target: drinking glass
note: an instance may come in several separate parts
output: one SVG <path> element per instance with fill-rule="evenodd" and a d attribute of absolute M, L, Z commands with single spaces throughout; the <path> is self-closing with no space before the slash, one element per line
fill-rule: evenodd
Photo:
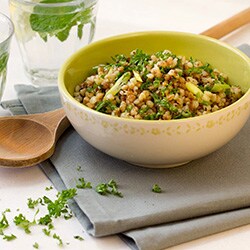
<path fill-rule="evenodd" d="M 7 64 L 9 56 L 9 49 L 12 37 L 14 32 L 14 28 L 13 24 L 10 19 L 6 16 L 4 14 L 0 13 L 0 101 L 1 101 L 5 87 L 6 83 L 7 68 Z"/>
<path fill-rule="evenodd" d="M 92 41 L 95 31 L 97 7 L 97 0 L 63 0 L 59 1 L 51 0 L 9 0 L 11 18 L 15 26 L 15 35 L 19 46 L 23 61 L 25 71 L 33 84 L 41 86 L 46 85 L 57 84 L 57 77 L 59 69 L 63 62 L 75 51 Z"/>

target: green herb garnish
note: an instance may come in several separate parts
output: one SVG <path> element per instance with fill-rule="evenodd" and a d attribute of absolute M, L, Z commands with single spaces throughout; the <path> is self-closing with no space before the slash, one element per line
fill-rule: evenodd
<path fill-rule="evenodd" d="M 48 228 L 44 228 L 42 229 L 43 233 L 47 236 L 50 236 L 52 228 L 53 230 L 54 228 L 54 227 L 52 223 L 48 223 L 50 224 L 47 224 Z"/>
<path fill-rule="evenodd" d="M 6 216 L 6 212 L 10 212 L 10 209 L 6 209 L 3 213 L 2 211 L 2 217 L 0 221 L 0 235 L 3 235 L 4 234 L 3 231 L 5 229 L 9 226 L 9 223 Z"/>
<path fill-rule="evenodd" d="M 56 218 L 61 216 L 61 214 L 69 214 L 70 212 L 67 202 L 75 196 L 77 195 L 77 190 L 73 188 L 71 189 L 63 190 L 62 192 L 58 192 L 57 197 L 58 198 L 54 201 L 45 196 L 43 198 L 44 203 L 47 204 L 47 208 L 49 213 L 49 216 L 54 217 Z"/>
<path fill-rule="evenodd" d="M 174 56 L 171 52 L 164 50 L 163 51 L 159 51 L 155 53 L 155 56 L 160 59 L 165 61 L 166 60 L 171 56 L 173 57 Z"/>
<path fill-rule="evenodd" d="M 52 223 L 52 219 L 51 216 L 47 214 L 48 215 L 44 215 L 46 216 L 40 218 L 38 222 L 40 225 L 48 225 Z"/>
<path fill-rule="evenodd" d="M 3 235 L 3 239 L 7 241 L 11 241 L 16 239 L 17 237 L 15 235 L 11 234 L 12 235 Z"/>
<path fill-rule="evenodd" d="M 77 166 L 77 171 L 82 172 L 82 168 L 79 164 L 79 166 Z"/>
<path fill-rule="evenodd" d="M 159 193 L 163 192 L 162 191 L 162 190 L 159 186 L 158 184 L 154 184 L 152 188 L 152 192 Z"/>
<path fill-rule="evenodd" d="M 74 238 L 79 240 L 82 241 L 84 240 L 84 238 L 78 235 L 76 236 L 74 236 Z"/>
<path fill-rule="evenodd" d="M 129 68 L 133 70 L 139 71 L 140 72 L 144 70 L 145 69 L 145 65 L 147 65 L 149 60 L 150 60 L 150 55 L 146 53 L 139 49 L 136 49 L 132 54 L 130 58 L 129 64 Z"/>
<path fill-rule="evenodd" d="M 79 183 L 78 182 L 76 186 L 79 190 L 80 189 L 90 188 L 91 190 L 92 186 L 90 182 L 86 182 L 84 178 L 80 178 L 78 179 Z"/>
<path fill-rule="evenodd" d="M 110 193 L 109 188 L 108 190 L 108 185 L 105 183 L 101 183 L 97 185 L 96 188 L 96 192 L 102 195 L 105 195 Z"/>
<path fill-rule="evenodd" d="M 33 245 L 34 248 L 39 249 L 39 245 L 36 241 Z"/>
<path fill-rule="evenodd" d="M 24 231 L 28 234 L 32 233 L 31 232 L 30 230 L 30 226 L 31 226 L 35 224 L 35 221 L 32 222 L 26 219 L 26 218 L 23 214 L 19 214 L 19 215 L 14 217 L 14 223 L 19 227 L 23 229 L 24 229 Z"/>
<path fill-rule="evenodd" d="M 112 179 L 107 183 L 101 183 L 96 186 L 96 192 L 102 195 L 112 194 L 116 196 L 123 197 L 122 193 L 118 191 L 118 187 L 116 182 Z"/>
<path fill-rule="evenodd" d="M 121 197 L 123 197 L 122 193 L 118 191 L 118 187 L 116 182 L 112 179 L 112 181 L 111 179 L 108 183 L 108 187 L 111 188 L 111 194 Z"/>
<path fill-rule="evenodd" d="M 59 235 L 58 235 L 54 233 L 53 236 L 54 239 L 58 240 L 58 244 L 59 246 L 63 246 L 63 242 Z"/>
<path fill-rule="evenodd" d="M 28 207 L 33 209 L 36 205 L 47 205 L 48 214 L 42 217 L 38 220 L 34 219 L 39 212 L 39 208 L 35 213 L 33 221 L 28 220 L 22 213 L 14 217 L 13 221 L 16 226 L 24 230 L 27 234 L 31 233 L 30 227 L 34 225 L 46 225 L 47 227 L 42 229 L 43 234 L 51 237 L 51 230 L 55 228 L 52 223 L 53 219 L 63 215 L 65 219 L 70 219 L 73 215 L 70 210 L 68 205 L 68 201 L 74 197 L 77 193 L 76 189 L 72 188 L 72 189 L 63 190 L 57 193 L 57 198 L 53 201 L 46 196 L 33 200 L 30 198 L 28 198 Z M 8 235 L 4 234 L 4 229 L 10 226 L 6 217 L 6 213 L 11 211 L 7 209 L 2 213 L 2 217 L 0 220 L 0 234 L 3 240 L 10 241 L 17 238 L 14 234 Z M 63 242 L 60 236 L 55 233 L 52 236 L 55 239 L 58 240 L 58 245 L 63 247 Z M 32 246 L 37 249 L 39 248 L 39 245 L 36 241 Z M 75 236 L 75 238 L 79 240 L 83 240 L 82 236 Z M 50 186 L 49 190 L 52 188 Z"/>
<path fill-rule="evenodd" d="M 52 190 L 53 188 L 53 186 L 48 186 L 50 187 L 46 187 L 45 190 L 48 191 Z"/>
<path fill-rule="evenodd" d="M 33 200 L 30 198 L 28 198 L 28 200 L 27 204 L 29 208 L 34 209 L 38 204 L 42 202 L 42 199 L 40 198 L 36 199 L 38 200 Z"/>
<path fill-rule="evenodd" d="M 51 230 L 47 229 L 48 228 L 43 228 L 42 230 L 46 236 L 50 236 Z"/>
<path fill-rule="evenodd" d="M 103 100 L 105 101 L 101 101 L 97 104 L 96 109 L 96 110 L 100 112 L 105 112 L 103 113 L 110 111 L 111 111 L 117 108 L 116 105 L 115 105 L 109 100 Z"/>

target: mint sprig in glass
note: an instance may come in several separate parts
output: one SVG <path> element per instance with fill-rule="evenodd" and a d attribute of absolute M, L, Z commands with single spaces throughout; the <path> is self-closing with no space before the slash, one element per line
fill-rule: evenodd
<path fill-rule="evenodd" d="M 66 59 L 77 50 L 92 41 L 95 31 L 97 4 L 97 0 L 10 0 L 10 9 L 11 17 L 15 25 L 17 42 L 18 41 L 24 64 L 25 71 L 33 83 L 37 85 L 46 85 L 57 84 L 57 76 L 59 68 Z"/>
<path fill-rule="evenodd" d="M 0 101 L 1 101 L 4 91 L 6 83 L 7 71 L 7 65 L 9 57 L 10 46 L 12 38 L 14 32 L 14 28 L 13 24 L 10 19 L 6 16 L 4 14 L 0 13 Z"/>
<path fill-rule="evenodd" d="M 59 8 L 57 7 L 53 7 L 47 8 L 41 5 L 34 6 L 34 12 L 36 13 L 30 15 L 30 23 L 32 30 L 38 32 L 42 39 L 47 42 L 48 38 L 54 36 L 58 38 L 62 42 L 66 40 L 69 36 L 71 29 L 76 26 L 77 28 L 77 35 L 80 40 L 83 35 L 83 31 L 84 25 L 91 22 L 92 14 L 93 10 L 93 6 L 88 7 L 84 9 L 85 3 L 80 0 L 79 5 L 75 5 L 71 6 L 72 0 L 44 0 L 39 3 L 41 4 L 66 3 Z"/>

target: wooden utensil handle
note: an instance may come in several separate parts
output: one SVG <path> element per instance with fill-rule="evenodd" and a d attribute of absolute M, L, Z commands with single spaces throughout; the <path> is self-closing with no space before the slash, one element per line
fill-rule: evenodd
<path fill-rule="evenodd" d="M 242 11 L 228 19 L 224 21 L 201 33 L 203 35 L 204 35 L 218 39 L 235 30 L 242 26 L 247 24 L 250 23 L 250 6 L 249 8 L 243 11 Z"/>

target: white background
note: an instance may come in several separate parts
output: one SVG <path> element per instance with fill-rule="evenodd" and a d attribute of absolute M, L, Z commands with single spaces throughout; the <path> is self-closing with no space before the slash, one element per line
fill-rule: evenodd
<path fill-rule="evenodd" d="M 97 26 L 95 40 L 113 35 L 135 31 L 156 30 L 172 30 L 199 33 L 250 6 L 250 0 L 152 0 L 100 0 L 97 19 Z M 33 234 L 27 235 L 13 225 L 12 218 L 22 212 L 32 221 L 34 212 L 27 208 L 27 198 L 31 197 L 34 199 L 45 195 L 53 197 L 56 193 L 55 189 L 48 192 L 44 189 L 52 184 L 49 181 L 37 166 L 33 167 L 21 169 L 14 169 L 0 168 L 0 212 L 4 211 L 6 208 L 10 208 L 12 212 L 7 214 L 10 222 L 10 227 L 4 233 L 9 234 L 14 233 L 18 238 L 11 242 L 3 241 L 0 236 L 0 250 L 35 249 L 31 246 L 37 241 L 39 244 L 39 249 L 55 250 L 61 248 L 57 246 L 57 241 L 51 237 L 49 238 L 42 233 L 40 227 L 35 227 L 31 228 Z M 55 224 L 55 232 L 66 242 L 71 244 L 65 245 L 64 249 L 73 250 L 83 249 L 94 250 L 130 250 L 119 238 L 115 236 L 98 239 L 93 238 L 87 235 L 77 220 L 73 219 L 67 221 L 58 219 Z M 175 250 L 245 250 L 250 250 L 250 225 L 248 225 L 180 245 L 168 249 Z M 13 85 L 23 83 L 28 85 L 29 81 L 24 74 L 22 62 L 16 42 L 14 37 L 11 46 L 11 54 L 8 66 L 7 85 L 3 100 L 12 99 L 16 97 L 14 90 Z M 234 46 L 244 43 L 250 44 L 250 24 L 249 24 L 227 36 L 222 40 Z M 0 0 L 0 11 L 9 16 L 8 5 L 8 0 Z M 76 235 L 80 235 L 84 237 L 85 241 L 78 241 L 72 237 Z M 2 110 L 0 110 L 0 115 L 7 114 Z"/>

